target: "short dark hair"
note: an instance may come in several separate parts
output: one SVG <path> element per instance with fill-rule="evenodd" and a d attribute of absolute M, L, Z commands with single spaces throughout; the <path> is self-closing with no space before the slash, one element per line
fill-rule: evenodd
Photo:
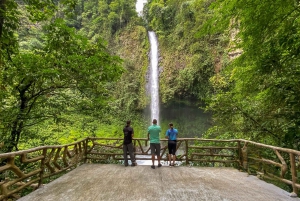
<path fill-rule="evenodd" d="M 132 124 L 131 123 L 131 121 L 129 120 L 125 123 L 128 125 Z"/>
<path fill-rule="evenodd" d="M 153 124 L 157 124 L 157 120 L 155 119 L 153 119 Z"/>
<path fill-rule="evenodd" d="M 173 126 L 173 123 L 171 122 L 170 121 L 169 126 Z"/>

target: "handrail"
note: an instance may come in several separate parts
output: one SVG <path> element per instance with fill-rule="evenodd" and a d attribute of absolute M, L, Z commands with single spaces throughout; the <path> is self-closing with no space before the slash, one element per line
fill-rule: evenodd
<path fill-rule="evenodd" d="M 35 189 L 39 187 L 44 183 L 46 179 L 72 169 L 84 162 L 85 158 L 86 149 L 88 137 L 84 139 L 70 144 L 55 146 L 43 146 L 21 151 L 0 154 L 0 201 L 12 197 L 18 197 L 17 193 L 21 192 L 27 188 L 30 187 Z"/>
<path fill-rule="evenodd" d="M 82 164 L 88 162 L 90 163 L 120 161 L 124 161 L 122 146 L 123 138 L 88 137 L 70 144 L 54 146 L 43 146 L 21 151 L 0 154 L 0 200 L 16 196 L 21 192 L 29 187 L 37 188 L 46 182 L 47 179 L 57 176 Z M 189 165 L 197 164 L 201 166 L 227 166 L 234 167 L 252 174 L 256 174 L 263 178 L 280 181 L 288 185 L 292 186 L 293 191 L 290 196 L 297 196 L 297 192 L 300 186 L 297 182 L 297 169 L 299 162 L 300 151 L 268 145 L 247 140 L 241 139 L 224 140 L 220 139 L 184 138 L 179 138 L 177 144 L 177 161 L 181 161 L 182 164 Z M 134 138 L 133 141 L 135 152 L 136 160 L 151 160 L 150 155 L 149 142 L 147 138 Z M 161 160 L 168 161 L 167 150 L 167 139 L 161 139 Z"/>
<path fill-rule="evenodd" d="M 50 149 L 54 148 L 54 149 L 58 148 L 62 148 L 66 146 L 71 146 L 79 143 L 84 141 L 88 139 L 89 138 L 84 138 L 84 139 L 71 143 L 63 145 L 55 145 L 41 146 L 25 150 L 15 151 L 16 152 L 2 153 L 0 154 L 0 158 L 5 157 L 14 156 L 19 154 L 23 154 L 32 152 L 45 149 Z"/>
<path fill-rule="evenodd" d="M 246 143 L 250 143 L 254 145 L 256 145 L 267 148 L 279 150 L 277 151 L 280 151 L 292 153 L 298 155 L 300 155 L 300 151 L 287 148 L 283 148 L 270 145 L 268 145 L 260 143 L 247 140 L 242 139 L 238 139 L 238 141 Z"/>

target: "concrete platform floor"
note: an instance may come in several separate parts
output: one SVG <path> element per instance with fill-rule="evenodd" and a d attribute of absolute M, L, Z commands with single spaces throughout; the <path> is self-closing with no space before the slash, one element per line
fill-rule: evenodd
<path fill-rule="evenodd" d="M 273 185 L 260 180 L 254 176 L 249 176 L 245 173 L 231 168 L 183 167 L 171 167 L 165 166 L 153 169 L 146 165 L 139 165 L 134 167 L 111 164 L 84 164 L 68 173 L 26 196 L 19 199 L 19 201 L 103 201 L 119 200 L 152 201 L 185 200 L 190 201 L 194 200 L 201 201 L 300 201 L 300 199 L 289 197 L 290 193 L 283 190 Z"/>

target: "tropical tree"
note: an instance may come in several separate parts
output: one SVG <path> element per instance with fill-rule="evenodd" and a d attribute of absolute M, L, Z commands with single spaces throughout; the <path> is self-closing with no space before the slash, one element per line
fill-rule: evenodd
<path fill-rule="evenodd" d="M 62 113 L 72 113 L 80 111 L 82 113 L 93 113 L 106 105 L 106 101 L 111 98 L 108 92 L 109 84 L 119 78 L 123 71 L 120 58 L 109 54 L 107 49 L 102 44 L 100 40 L 90 43 L 87 38 L 77 33 L 75 29 L 70 27 L 61 19 L 52 18 L 51 22 L 41 30 L 44 34 L 38 48 L 37 45 L 34 50 L 23 50 L 18 48 L 17 34 L 18 22 L 19 17 L 16 3 L 8 0 L 9 4 L 4 4 L 5 9 L 0 11 L 2 16 L 8 15 L 8 12 L 16 14 L 10 19 L 16 24 L 15 28 L 7 24 L 8 19 L 7 17 L 1 25 L 3 29 L 1 37 L 1 49 L 2 55 L 1 72 L 1 94 L 0 121 L 2 142 L 4 142 L 4 147 L 2 151 L 7 152 L 14 150 L 18 150 L 18 144 L 21 137 L 27 135 L 30 126 L 35 125 L 47 119 L 51 118 L 57 121 Z M 35 8 L 40 8 L 41 5 L 52 5 L 54 12 L 55 5 L 45 1 L 25 1 Z M 46 19 L 46 16 L 39 15 L 39 13 L 29 9 L 33 21 Z M 7 40 L 10 33 L 15 40 Z M 47 10 L 47 6 L 42 8 Z"/>
<path fill-rule="evenodd" d="M 253 0 L 223 0 L 214 2 L 211 6 L 213 14 L 212 18 L 203 26 L 199 32 L 202 36 L 208 33 L 226 33 L 231 39 L 230 47 L 234 50 L 240 49 L 244 52 L 232 61 L 221 73 L 212 78 L 216 93 L 212 98 L 208 108 L 214 112 L 216 121 L 218 128 L 214 130 L 220 133 L 225 133 L 232 137 L 240 136 L 259 141 L 266 141 L 281 146 L 285 146 L 295 148 L 299 148 L 300 136 L 300 87 L 300 68 L 299 64 L 300 60 L 299 42 L 299 2 L 292 0 L 265 1 Z"/>
<path fill-rule="evenodd" d="M 82 1 L 83 7 L 83 11 L 80 16 L 82 23 L 82 27 L 81 32 L 85 34 L 92 39 L 97 39 L 102 38 L 108 41 L 111 39 L 114 34 L 123 28 L 127 26 L 132 19 L 137 18 L 137 14 L 134 6 L 136 1 L 132 0 L 113 0 L 109 1 L 105 0 L 93 1 L 94 0 Z"/>

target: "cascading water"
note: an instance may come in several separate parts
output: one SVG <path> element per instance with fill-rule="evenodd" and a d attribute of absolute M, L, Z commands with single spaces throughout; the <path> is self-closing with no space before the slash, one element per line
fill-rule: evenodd
<path fill-rule="evenodd" d="M 151 120 L 156 118 L 159 123 L 159 91 L 158 72 L 158 44 L 156 36 L 154 32 L 153 31 L 149 31 L 148 33 L 151 46 L 150 63 L 150 84 L 151 102 Z"/>
<path fill-rule="evenodd" d="M 150 62 L 149 75 L 149 79 L 147 88 L 151 96 L 151 102 L 150 106 L 151 112 L 151 123 L 153 119 L 157 119 L 157 120 L 159 124 L 159 92 L 158 71 L 158 43 L 157 38 L 154 32 L 152 31 L 148 31 L 148 35 L 150 44 Z M 137 0 L 136 3 L 136 10 L 139 16 L 142 17 L 142 13 L 144 5 L 145 4 L 147 3 L 147 0 Z M 151 165 L 151 161 L 150 160 L 148 161 L 137 161 L 139 165 Z M 150 159 L 148 156 L 145 157 Z"/>
<path fill-rule="evenodd" d="M 196 136 L 201 137 L 203 132 L 204 133 L 212 126 L 211 121 L 211 114 L 206 113 L 205 114 L 203 110 L 199 109 L 199 101 L 187 100 L 191 104 L 183 104 L 180 102 L 175 103 L 170 102 L 166 107 L 160 107 L 159 98 L 159 82 L 158 53 L 158 42 L 156 35 L 153 31 L 149 31 L 148 36 L 151 47 L 151 51 L 149 55 L 150 60 L 150 64 L 148 72 L 148 76 L 147 91 L 151 98 L 151 102 L 149 110 L 151 110 L 151 120 L 155 118 L 159 121 L 160 116 L 165 122 L 175 122 L 177 128 L 179 128 L 182 137 L 194 137 Z M 136 0 L 136 10 L 139 16 L 143 18 L 143 9 L 144 5 L 149 1 L 145 0 Z M 192 127 L 186 125 L 193 125 Z M 148 117 L 148 110 L 147 115 Z"/>
<path fill-rule="evenodd" d="M 150 85 L 148 87 L 151 97 L 151 108 L 150 106 L 151 112 L 151 123 L 153 119 L 157 119 L 157 120 L 159 124 L 159 95 L 158 68 L 158 43 L 156 35 L 153 31 L 148 31 L 148 34 L 151 47 L 150 54 L 150 68 L 149 72 L 150 77 L 148 85 Z M 142 16 L 143 7 L 146 2 L 147 4 L 147 0 L 137 0 L 136 5 L 136 10 L 139 16 Z"/>

